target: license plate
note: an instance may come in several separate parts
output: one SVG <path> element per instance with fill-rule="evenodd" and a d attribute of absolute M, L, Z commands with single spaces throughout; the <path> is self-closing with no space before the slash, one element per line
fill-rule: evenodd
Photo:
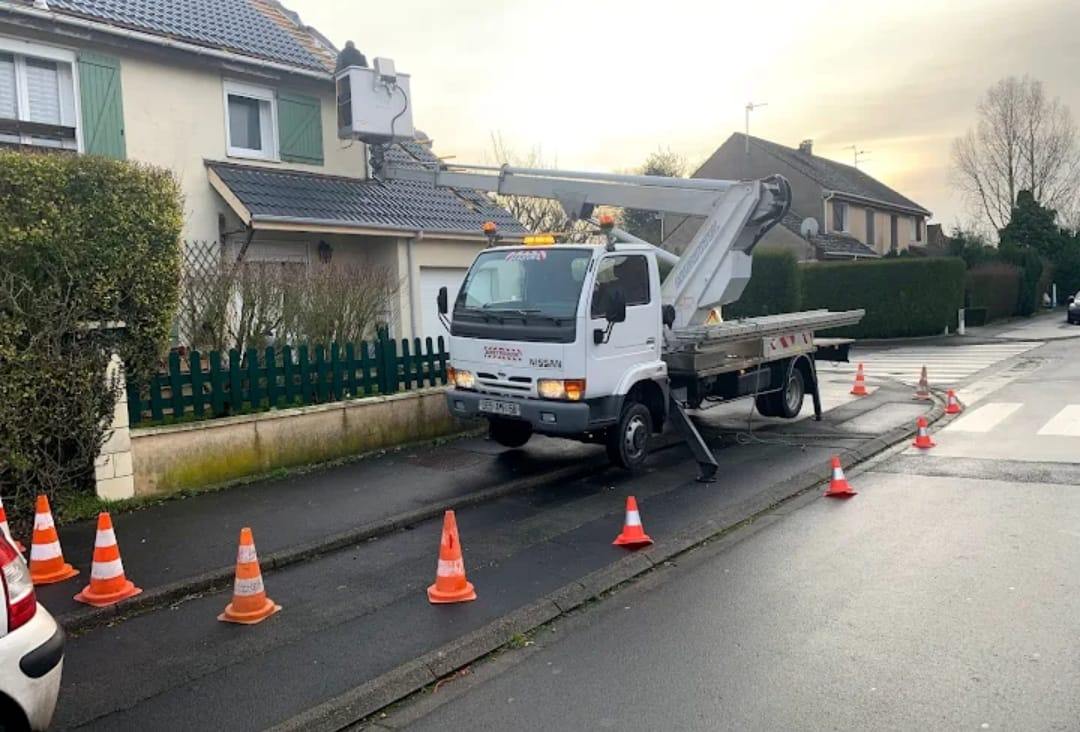
<path fill-rule="evenodd" d="M 512 416 L 521 416 L 521 409 L 519 404 L 513 402 L 509 402 L 487 399 L 481 399 L 479 403 L 479 410 L 483 412 L 501 415 Z"/>

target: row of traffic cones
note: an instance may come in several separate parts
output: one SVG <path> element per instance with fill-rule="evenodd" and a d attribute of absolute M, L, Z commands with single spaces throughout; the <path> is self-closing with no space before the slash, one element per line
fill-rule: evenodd
<path fill-rule="evenodd" d="M 864 367 L 860 361 L 857 366 L 854 382 L 850 394 L 856 396 L 868 396 L 869 392 L 866 387 Z M 930 400 L 932 397 L 929 386 L 927 367 L 922 366 L 919 380 L 914 397 L 920 400 Z M 955 395 L 954 391 L 950 389 L 948 393 L 948 401 L 946 409 L 946 414 L 955 414 L 961 412 L 961 406 Z"/>
<path fill-rule="evenodd" d="M 89 584 L 73 597 L 76 601 L 99 607 L 105 607 L 140 594 L 142 590 L 126 577 L 111 517 L 108 512 L 100 512 L 98 518 Z M 219 617 L 222 621 L 250 624 L 260 621 L 282 609 L 266 597 L 251 530 L 245 527 L 240 534 L 233 599 Z M 33 584 L 40 585 L 59 583 L 77 576 L 79 571 L 65 561 L 47 496 L 39 495 L 36 501 L 34 527 L 29 559 L 29 567 Z M 2 502 L 0 498 L 0 532 L 22 554 L 26 549 L 11 536 Z"/>
<path fill-rule="evenodd" d="M 427 588 L 428 599 L 433 604 L 444 604 L 473 601 L 477 598 L 474 585 L 467 580 L 454 510 L 445 511 L 435 583 Z M 652 544 L 653 540 L 645 533 L 635 497 L 630 495 L 626 501 L 626 507 L 623 529 L 612 543 L 617 546 L 636 548 Z"/>
<path fill-rule="evenodd" d="M 225 621 L 251 624 L 262 620 L 282 609 L 267 597 L 263 586 L 250 529 L 242 529 L 233 600 L 218 619 Z M 433 604 L 447 604 L 469 602 L 477 599 L 476 587 L 467 579 L 455 511 L 447 510 L 444 515 L 435 582 L 427 588 L 428 601 Z M 626 501 L 625 518 L 622 530 L 612 544 L 634 549 L 654 543 L 644 529 L 636 498 L 630 495 Z M 845 498 L 857 495 L 846 479 L 839 458 L 834 456 L 832 460 L 832 477 L 825 497 Z M 922 447 L 933 446 L 927 431 L 927 421 L 920 416 L 917 426 L 918 434 L 916 445 Z M 866 391 L 862 364 L 859 364 L 853 394 L 866 395 Z M 948 414 L 950 408 L 960 411 L 954 394 L 950 389 Z M 925 366 L 922 375 L 925 381 Z"/>
<path fill-rule="evenodd" d="M 74 597 L 76 601 L 95 606 L 107 606 L 141 593 L 125 575 L 110 515 L 103 511 L 98 518 L 89 584 Z M 47 496 L 39 495 L 36 500 L 33 531 L 29 557 L 29 567 L 33 585 L 41 585 L 59 583 L 77 576 L 79 571 L 65 561 Z M 6 515 L 0 501 L 0 527 L 5 537 L 22 555 L 26 547 L 12 538 L 6 522 Z"/>

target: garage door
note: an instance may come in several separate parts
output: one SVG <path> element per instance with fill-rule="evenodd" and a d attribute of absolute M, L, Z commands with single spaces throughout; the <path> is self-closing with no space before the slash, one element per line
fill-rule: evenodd
<path fill-rule="evenodd" d="M 438 319 L 437 300 L 439 289 L 444 286 L 448 288 L 449 300 L 451 308 L 466 274 L 467 268 L 452 268 L 420 267 L 421 317 L 416 319 L 421 328 L 421 337 L 431 337 L 434 341 L 439 336 L 448 337 L 448 333 Z"/>

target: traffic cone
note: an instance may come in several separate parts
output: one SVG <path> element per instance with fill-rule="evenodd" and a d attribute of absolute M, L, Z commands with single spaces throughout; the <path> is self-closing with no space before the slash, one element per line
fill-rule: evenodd
<path fill-rule="evenodd" d="M 870 393 L 866 390 L 863 364 L 859 362 L 856 374 L 854 384 L 850 394 L 857 396 L 866 396 Z"/>
<path fill-rule="evenodd" d="M 6 514 L 3 504 L 2 497 L 0 497 L 0 531 L 3 535 L 17 550 L 21 554 L 25 553 L 25 546 L 20 542 L 13 538 L 7 521 Z"/>
<path fill-rule="evenodd" d="M 928 423 L 924 417 L 917 418 L 917 436 L 912 446 L 923 449 L 934 448 L 935 444 L 928 433 Z"/>
<path fill-rule="evenodd" d="M 921 400 L 931 400 L 931 395 L 929 389 L 927 370 L 925 365 L 921 369 L 921 374 L 915 394 L 915 398 Z"/>
<path fill-rule="evenodd" d="M 37 585 L 57 583 L 75 576 L 80 572 L 65 562 L 47 497 L 43 495 L 37 495 L 36 506 L 29 565 L 33 584 Z"/>
<path fill-rule="evenodd" d="M 442 531 L 435 583 L 427 588 L 428 600 L 433 604 L 445 604 L 471 601 L 477 598 L 473 585 L 467 580 L 462 555 L 455 514 L 454 510 L 447 510 L 444 515 L 444 522 Z"/>
<path fill-rule="evenodd" d="M 251 529 L 246 527 L 241 529 L 236 568 L 233 599 L 218 617 L 220 621 L 252 625 L 260 622 L 281 610 L 280 606 L 267 597 L 263 583 Z"/>
<path fill-rule="evenodd" d="M 844 475 L 839 457 L 833 455 L 832 460 L 832 476 L 828 490 L 824 493 L 824 497 L 847 498 L 858 494 L 852 489 Z"/>
<path fill-rule="evenodd" d="M 613 542 L 613 545 L 622 546 L 633 548 L 652 544 L 653 540 L 644 532 L 635 496 L 627 496 L 624 526 L 622 531 Z"/>
<path fill-rule="evenodd" d="M 951 388 L 947 392 L 947 404 L 945 410 L 945 414 L 957 414 L 962 412 L 962 407 L 956 396 L 955 392 Z"/>
<path fill-rule="evenodd" d="M 74 596 L 74 600 L 98 607 L 104 607 L 139 594 L 143 591 L 126 578 L 109 512 L 100 512 L 98 519 L 89 586 Z"/>

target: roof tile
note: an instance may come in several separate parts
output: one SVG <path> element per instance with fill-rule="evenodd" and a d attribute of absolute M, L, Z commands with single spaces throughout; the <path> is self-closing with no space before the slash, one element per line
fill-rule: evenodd
<path fill-rule="evenodd" d="M 521 235 L 528 233 L 515 218 L 479 191 L 439 188 L 429 184 L 406 181 L 391 181 L 384 183 L 363 179 L 208 161 L 207 165 L 245 206 L 255 219 L 287 218 L 352 226 L 474 234 L 479 234 L 483 223 L 488 220 L 495 221 L 504 233 Z M 432 157 L 421 145 L 407 143 L 411 159 Z M 407 155 L 399 148 L 393 148 L 388 157 L 397 160 Z"/>
<path fill-rule="evenodd" d="M 922 212 L 926 215 L 930 215 L 930 211 L 855 167 L 815 155 L 808 155 L 799 151 L 765 139 L 750 136 L 750 142 L 760 149 L 793 167 L 830 190 L 870 199 L 897 206 Z M 734 133 L 733 137 L 741 141 L 747 137 L 741 133 Z"/>
<path fill-rule="evenodd" d="M 295 19 L 295 14 L 267 12 L 281 8 L 268 0 L 49 0 L 50 9 L 60 13 L 79 16 L 118 26 L 191 43 L 291 65 L 306 69 L 328 72 L 332 69 L 333 48 L 321 49 L 327 43 L 320 37 L 316 38 L 303 27 L 287 28 L 286 23 Z M 312 37 L 311 43 L 304 43 L 301 34 Z"/>

